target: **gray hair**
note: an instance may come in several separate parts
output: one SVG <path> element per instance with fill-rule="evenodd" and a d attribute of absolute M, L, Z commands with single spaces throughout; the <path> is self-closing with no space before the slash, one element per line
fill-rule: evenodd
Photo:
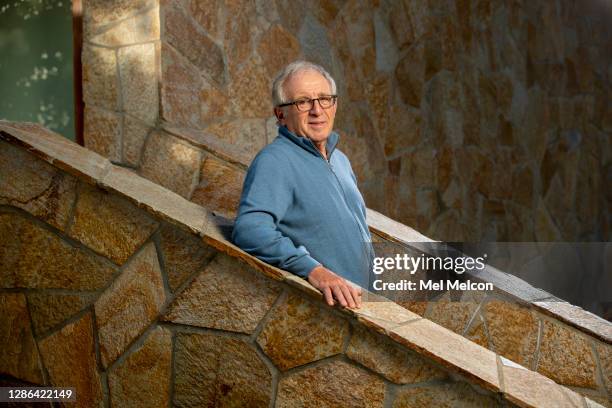
<path fill-rule="evenodd" d="M 287 102 L 284 92 L 284 85 L 286 81 L 291 75 L 304 71 L 315 71 L 320 73 L 329 83 L 332 94 L 336 94 L 336 84 L 332 76 L 321 66 L 307 61 L 299 60 L 289 64 L 282 69 L 274 80 L 272 86 L 272 99 L 274 107 Z"/>

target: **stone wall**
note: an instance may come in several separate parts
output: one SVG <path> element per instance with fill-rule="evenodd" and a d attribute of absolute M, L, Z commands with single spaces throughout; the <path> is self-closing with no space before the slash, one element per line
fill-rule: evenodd
<path fill-rule="evenodd" d="M 492 301 L 483 308 L 497 354 L 392 302 L 381 302 L 369 296 L 360 311 L 327 307 L 319 292 L 299 278 L 250 257 L 226 240 L 226 222 L 199 206 L 36 125 L 0 123 L 0 384 L 41 384 L 76 387 L 78 406 L 201 406 L 205 405 L 294 406 L 298 405 L 403 407 L 452 405 L 459 400 L 471 406 L 529 407 L 550 406 L 598 406 L 590 398 L 608 403 L 596 390 L 587 398 L 529 369 L 535 362 L 517 359 L 522 365 L 503 357 L 522 336 L 511 322 L 531 319 L 514 306 Z M 578 344 L 592 350 L 575 349 L 584 359 L 561 379 L 574 387 L 588 387 L 593 364 L 598 389 L 610 393 L 610 339 L 590 337 L 559 322 L 553 315 L 542 320 L 538 370 L 547 375 L 574 357 L 566 354 Z M 529 336 L 522 341 L 528 349 L 534 342 Z M 501 307 L 510 310 L 493 317 Z"/>
<path fill-rule="evenodd" d="M 609 240 L 611 198 L 604 187 L 610 176 L 612 117 L 610 56 L 612 10 L 607 2 L 597 0 L 511 1 L 288 1 L 92 0 L 84 1 L 85 30 L 84 67 L 86 146 L 193 201 L 230 217 L 234 215 L 246 166 L 258 150 L 276 136 L 275 120 L 271 116 L 269 84 L 277 69 L 299 57 L 325 65 L 339 82 L 339 107 L 336 126 L 341 135 L 341 147 L 350 157 L 368 206 L 440 240 L 554 241 Z"/>

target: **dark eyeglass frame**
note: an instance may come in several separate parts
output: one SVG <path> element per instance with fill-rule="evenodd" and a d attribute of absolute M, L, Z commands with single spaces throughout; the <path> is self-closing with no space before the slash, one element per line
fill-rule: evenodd
<path fill-rule="evenodd" d="M 310 111 L 314 106 L 315 101 L 318 101 L 321 108 L 324 109 L 328 109 L 334 106 L 337 101 L 338 95 L 326 95 L 318 98 L 311 99 L 309 98 L 304 98 L 294 101 L 278 105 L 276 106 L 279 108 L 294 105 L 298 111 L 303 112 Z M 308 102 L 310 106 L 306 109 L 300 109 L 298 104 L 302 102 Z M 330 97 L 330 105 L 325 107 L 321 102 L 321 99 L 326 99 Z"/>

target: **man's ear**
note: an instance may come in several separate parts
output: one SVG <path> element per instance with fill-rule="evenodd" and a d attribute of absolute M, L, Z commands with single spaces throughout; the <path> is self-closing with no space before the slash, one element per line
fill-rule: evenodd
<path fill-rule="evenodd" d="M 281 108 L 275 108 L 274 111 L 274 113 L 276 117 L 279 122 L 283 119 L 284 119 L 284 114 Z"/>

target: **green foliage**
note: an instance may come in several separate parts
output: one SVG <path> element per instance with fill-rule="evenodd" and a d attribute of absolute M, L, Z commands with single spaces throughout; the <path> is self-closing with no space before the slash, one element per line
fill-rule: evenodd
<path fill-rule="evenodd" d="M 74 140 L 73 68 L 72 63 L 72 19 L 70 5 L 70 0 L 16 0 L 10 1 L 0 0 L 0 87 L 2 94 L 0 101 L 0 119 L 20 121 L 37 122 Z"/>

